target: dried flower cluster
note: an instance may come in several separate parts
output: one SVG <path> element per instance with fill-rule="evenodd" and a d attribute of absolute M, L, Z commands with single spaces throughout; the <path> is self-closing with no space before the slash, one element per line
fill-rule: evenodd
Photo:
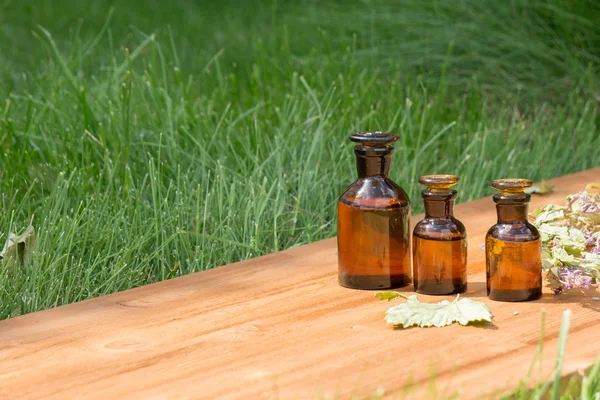
<path fill-rule="evenodd" d="M 573 288 L 589 289 L 594 280 L 600 282 L 600 193 L 590 193 L 594 189 L 600 189 L 600 184 L 589 184 L 585 191 L 567 196 L 566 206 L 547 205 L 534 211 L 529 215 L 541 234 L 543 245 L 542 250 L 544 271 L 547 271 L 547 280 L 556 294 Z"/>

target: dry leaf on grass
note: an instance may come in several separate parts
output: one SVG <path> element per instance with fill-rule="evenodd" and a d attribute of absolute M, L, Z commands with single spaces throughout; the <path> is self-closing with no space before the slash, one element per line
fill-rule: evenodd
<path fill-rule="evenodd" d="M 10 233 L 3 249 L 0 253 L 0 262 L 2 267 L 18 264 L 23 265 L 29 263 L 34 245 L 35 241 L 35 228 L 30 224 L 22 235 L 18 235 Z"/>

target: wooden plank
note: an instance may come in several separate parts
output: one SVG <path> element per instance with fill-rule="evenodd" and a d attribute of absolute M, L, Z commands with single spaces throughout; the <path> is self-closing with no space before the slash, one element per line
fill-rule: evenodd
<path fill-rule="evenodd" d="M 0 396 L 15 398 L 217 398 L 325 398 L 373 395 L 377 391 L 413 398 L 434 396 L 426 388 L 431 377 L 445 394 L 459 389 L 462 398 L 477 398 L 515 385 L 529 370 L 539 338 L 541 308 L 546 308 L 546 333 L 542 367 L 545 375 L 553 368 L 562 313 L 568 307 L 573 313 L 563 373 L 568 373 L 589 366 L 600 353 L 597 326 L 600 321 L 600 302 L 593 299 L 599 291 L 553 296 L 546 290 L 541 300 L 528 303 L 499 303 L 485 299 L 484 253 L 478 248 L 488 228 L 495 222 L 495 209 L 490 197 L 456 206 L 456 216 L 465 223 L 469 234 L 469 292 L 465 295 L 486 301 L 493 311 L 495 324 L 484 328 L 454 326 L 443 328 L 392 330 L 382 319 L 389 304 L 376 300 L 371 291 L 353 291 L 336 285 L 337 263 L 335 238 L 176 279 L 0 322 Z M 532 206 L 548 203 L 562 203 L 566 195 L 583 189 L 587 182 L 600 180 L 600 167 L 551 181 L 557 190 L 549 196 L 533 198 Z M 419 296 L 424 301 L 439 301 L 441 297 Z"/>

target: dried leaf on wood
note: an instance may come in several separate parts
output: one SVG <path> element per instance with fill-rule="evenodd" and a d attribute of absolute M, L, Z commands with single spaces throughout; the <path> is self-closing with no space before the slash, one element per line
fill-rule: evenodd
<path fill-rule="evenodd" d="M 407 300 L 406 302 L 390 307 L 386 313 L 386 321 L 396 327 L 400 327 L 405 328 L 413 326 L 426 327 L 441 327 L 449 325 L 456 322 L 462 325 L 467 325 L 471 323 L 481 322 L 488 323 L 492 322 L 492 316 L 491 311 L 488 306 L 484 303 L 467 298 L 463 298 L 459 300 L 459 296 L 452 302 L 446 300 L 433 304 L 420 302 L 416 295 L 406 296 L 397 292 L 384 292 L 375 295 L 382 300 L 390 300 L 397 297 L 401 297 Z"/>

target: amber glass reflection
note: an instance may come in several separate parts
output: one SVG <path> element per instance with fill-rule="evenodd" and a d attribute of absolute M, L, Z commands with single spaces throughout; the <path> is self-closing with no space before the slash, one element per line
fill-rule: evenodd
<path fill-rule="evenodd" d="M 413 237 L 413 271 L 415 291 L 425 294 L 434 295 L 441 295 L 461 293 L 467 290 L 467 239 L 465 226 L 453 216 L 453 205 L 458 192 L 450 188 L 460 180 L 455 175 L 428 175 L 420 178 L 419 182 L 428 187 L 421 193 L 425 207 L 425 218 L 415 226 Z"/>
<path fill-rule="evenodd" d="M 486 236 L 486 256 L 487 290 L 490 299 L 501 301 L 526 301 L 540 298 L 542 291 L 542 277 L 541 242 L 539 233 L 535 227 L 527 221 L 528 207 L 530 196 L 523 191 L 532 185 L 531 181 L 523 179 L 504 179 L 491 182 L 492 186 L 502 192 L 493 196 L 497 207 L 498 223 L 490 228 Z"/>
<path fill-rule="evenodd" d="M 357 161 L 358 178 L 340 197 L 337 208 L 338 224 L 338 254 L 339 282 L 342 286 L 358 289 L 383 289 L 404 286 L 410 283 L 410 257 L 409 234 L 410 203 L 404 190 L 388 178 L 393 148 L 389 145 L 398 140 L 397 136 L 381 132 L 366 132 L 353 135 L 349 139 L 360 144 L 354 148 Z"/>

